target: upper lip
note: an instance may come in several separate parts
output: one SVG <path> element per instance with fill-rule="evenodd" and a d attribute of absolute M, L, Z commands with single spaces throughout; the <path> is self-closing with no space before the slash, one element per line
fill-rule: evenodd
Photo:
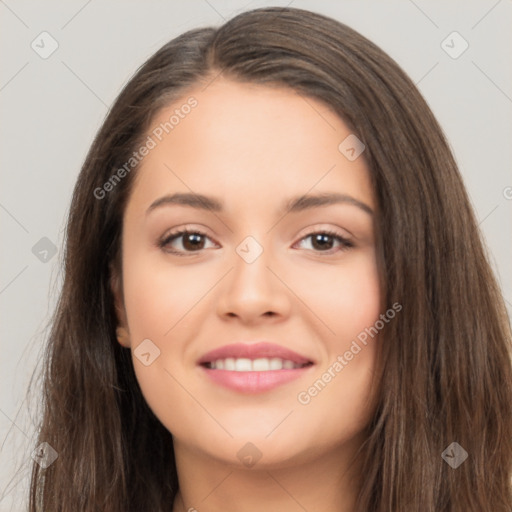
<path fill-rule="evenodd" d="M 242 342 L 225 345 L 209 352 L 205 354 L 198 360 L 198 364 L 210 363 L 219 359 L 234 358 L 247 358 L 251 360 L 261 358 L 280 358 L 284 360 L 289 360 L 297 364 L 302 364 L 313 363 L 310 359 L 295 352 L 285 347 L 272 343 L 271 342 Z"/>

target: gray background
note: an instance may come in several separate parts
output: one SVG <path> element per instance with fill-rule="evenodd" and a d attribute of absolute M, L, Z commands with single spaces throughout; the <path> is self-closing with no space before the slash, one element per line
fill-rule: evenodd
<path fill-rule="evenodd" d="M 75 179 L 93 138 L 114 98 L 138 66 L 164 43 L 188 29 L 206 25 L 218 25 L 238 12 L 266 5 L 290 5 L 327 14 L 355 28 L 387 51 L 417 84 L 446 133 L 461 170 L 509 308 L 512 312 L 512 270 L 510 263 L 512 248 L 512 173 L 512 0 L 429 2 L 425 0 L 375 1 L 294 1 L 279 2 L 223 0 L 194 0 L 185 2 L 100 0 L 57 2 L 0 0 L 0 41 L 1 63 L 0 85 L 1 131 L 0 220 L 2 232 L 0 275 L 0 511 L 23 510 L 34 439 L 38 397 L 26 400 L 27 385 L 41 358 L 42 342 L 61 281 L 61 251 L 66 213 Z M 470 45 L 456 60 L 446 53 L 440 43 L 456 30 Z M 58 49 L 45 60 L 31 48 L 32 41 L 42 46 L 39 34 L 46 30 L 58 43 Z M 452 38 L 445 43 L 459 50 L 461 42 Z M 51 243 L 59 250 L 52 258 Z"/>

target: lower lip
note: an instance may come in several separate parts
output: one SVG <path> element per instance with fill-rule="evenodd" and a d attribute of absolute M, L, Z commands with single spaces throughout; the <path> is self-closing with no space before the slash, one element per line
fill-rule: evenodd
<path fill-rule="evenodd" d="M 239 392 L 248 393 L 258 393 L 271 390 L 279 386 L 299 378 L 314 366 L 309 364 L 309 366 L 293 369 L 288 369 L 264 371 L 255 371 L 239 372 L 235 371 L 211 369 L 203 366 L 201 367 L 212 381 L 220 385 Z"/>

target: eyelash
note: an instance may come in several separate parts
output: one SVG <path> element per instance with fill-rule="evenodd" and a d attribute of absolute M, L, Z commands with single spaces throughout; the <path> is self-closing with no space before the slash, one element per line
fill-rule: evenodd
<path fill-rule="evenodd" d="M 165 236 L 159 240 L 158 245 L 163 251 L 179 256 L 186 256 L 201 252 L 204 248 L 197 251 L 179 251 L 167 249 L 166 248 L 171 242 L 185 235 L 193 234 L 208 238 L 210 238 L 206 233 L 196 230 L 183 229 Z M 352 242 L 338 233 L 327 229 L 327 230 L 314 231 L 306 235 L 299 240 L 300 242 L 315 235 L 326 235 L 332 237 L 342 245 L 338 252 L 343 252 L 355 246 Z M 326 251 L 317 251 L 313 250 L 313 252 L 320 254 L 324 254 L 327 256 L 333 255 L 333 249 Z"/>

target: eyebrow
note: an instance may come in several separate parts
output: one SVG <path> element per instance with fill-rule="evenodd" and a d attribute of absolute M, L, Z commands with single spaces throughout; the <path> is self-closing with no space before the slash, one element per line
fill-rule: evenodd
<path fill-rule="evenodd" d="M 336 204 L 349 204 L 357 207 L 372 216 L 374 211 L 366 204 L 346 194 L 334 193 L 321 193 L 313 195 L 305 195 L 293 197 L 284 203 L 282 208 L 282 212 L 286 212 L 295 213 L 304 211 L 309 209 Z M 214 197 L 193 193 L 177 193 L 164 196 L 154 201 L 149 207 L 146 213 L 147 214 L 159 207 L 171 205 L 177 205 L 186 206 L 197 209 L 208 210 L 215 212 L 222 212 L 224 208 L 223 203 L 220 199 Z"/>

